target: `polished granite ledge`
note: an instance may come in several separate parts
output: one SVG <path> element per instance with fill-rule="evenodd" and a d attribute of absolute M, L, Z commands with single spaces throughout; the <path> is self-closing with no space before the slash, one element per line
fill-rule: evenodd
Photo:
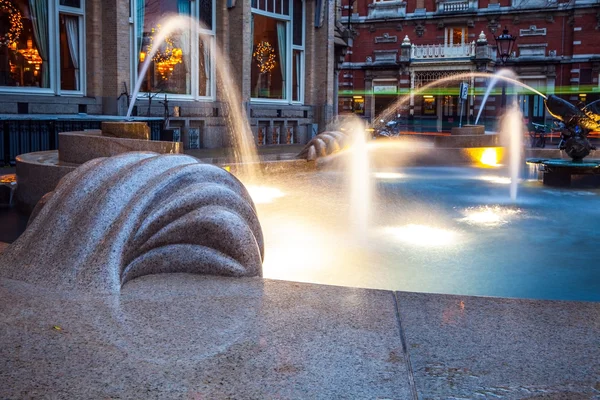
<path fill-rule="evenodd" d="M 0 399 L 43 398 L 319 399 L 600 399 L 600 303 L 523 300 L 411 293 L 339 287 L 254 278 L 235 279 L 181 274 L 147 276 L 129 282 L 120 295 L 93 296 L 82 293 L 58 292 L 2 278 L 0 284 Z"/>

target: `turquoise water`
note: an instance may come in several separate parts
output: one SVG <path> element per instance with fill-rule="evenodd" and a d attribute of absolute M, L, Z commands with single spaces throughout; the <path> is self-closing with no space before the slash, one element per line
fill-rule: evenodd
<path fill-rule="evenodd" d="M 368 232 L 351 232 L 351 212 L 348 205 L 346 180 L 341 172 L 325 172 L 290 175 L 287 179 L 278 178 L 264 184 L 278 187 L 283 195 L 270 203 L 257 205 L 266 240 L 265 277 L 324 284 L 421 292 L 542 299 L 600 301 L 600 189 L 580 188 L 559 189 L 546 187 L 536 180 L 521 180 L 517 201 L 511 204 L 508 183 L 501 170 L 452 167 L 415 167 L 391 170 L 374 177 L 375 189 Z M 359 235 L 365 235 L 367 240 L 356 240 Z"/>

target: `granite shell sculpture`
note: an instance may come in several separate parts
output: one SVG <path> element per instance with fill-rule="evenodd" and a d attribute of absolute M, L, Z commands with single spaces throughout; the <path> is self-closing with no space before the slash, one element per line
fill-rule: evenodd
<path fill-rule="evenodd" d="M 154 153 L 133 152 L 111 157 L 91 160 L 63 178 L 54 191 L 46 195 L 35 208 L 26 232 L 0 255 L 0 276 L 49 287 L 97 292 L 119 292 L 123 283 L 143 275 L 171 272 L 204 273 L 231 276 L 261 276 L 264 251 L 262 232 L 253 202 L 243 184 L 227 171 L 185 155 L 158 155 Z"/>
<path fill-rule="evenodd" d="M 343 132 L 339 131 L 326 131 L 319 134 L 310 140 L 297 156 L 297 158 L 302 158 L 308 161 L 313 161 L 320 157 L 324 157 L 335 153 L 348 146 L 351 143 L 350 136 Z"/>

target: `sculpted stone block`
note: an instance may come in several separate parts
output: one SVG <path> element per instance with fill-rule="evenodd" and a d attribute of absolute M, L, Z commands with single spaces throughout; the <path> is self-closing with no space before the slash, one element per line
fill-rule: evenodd
<path fill-rule="evenodd" d="M 48 287 L 104 293 L 119 292 L 123 283 L 143 275 L 171 272 L 204 273 L 231 276 L 261 276 L 264 247 L 262 232 L 253 202 L 243 184 L 227 171 L 215 166 L 201 163 L 193 157 L 182 155 L 160 155 L 144 152 L 133 152 L 111 157 L 91 160 L 64 177 L 53 192 L 46 195 L 34 209 L 27 229 L 22 236 L 0 255 L 0 276 Z"/>
<path fill-rule="evenodd" d="M 348 146 L 350 143 L 350 137 L 345 133 L 337 131 L 327 131 L 317 135 L 312 139 L 307 144 L 297 156 L 298 158 L 302 158 L 308 161 L 313 161 L 318 158 L 333 154 Z"/>
<path fill-rule="evenodd" d="M 131 122 L 102 122 L 101 125 L 102 135 L 111 137 L 131 139 L 150 140 L 150 130 L 148 125 L 144 122 Z"/>
<path fill-rule="evenodd" d="M 182 143 L 178 142 L 174 142 L 143 140 L 136 140 L 124 138 L 104 137 L 104 132 L 96 131 L 87 131 L 85 132 L 67 132 L 59 134 L 59 161 L 64 162 L 78 164 L 82 164 L 95 158 L 104 157 L 109 157 L 123 153 L 135 151 L 144 151 L 162 154 L 183 153 Z"/>

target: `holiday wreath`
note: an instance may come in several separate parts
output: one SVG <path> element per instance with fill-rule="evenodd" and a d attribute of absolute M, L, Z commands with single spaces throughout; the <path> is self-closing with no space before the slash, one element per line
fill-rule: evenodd
<path fill-rule="evenodd" d="M 256 49 L 253 54 L 253 57 L 256 59 L 260 72 L 263 73 L 271 72 L 275 67 L 275 53 L 273 47 L 266 41 L 262 41 L 257 45 Z"/>
<path fill-rule="evenodd" d="M 8 14 L 10 28 L 8 30 L 5 34 L 0 34 L 0 46 L 8 46 L 12 43 L 16 41 L 19 37 L 23 28 L 22 20 L 22 16 L 20 12 L 14 5 L 11 1 L 5 0 L 0 0 L 0 14 Z"/>

